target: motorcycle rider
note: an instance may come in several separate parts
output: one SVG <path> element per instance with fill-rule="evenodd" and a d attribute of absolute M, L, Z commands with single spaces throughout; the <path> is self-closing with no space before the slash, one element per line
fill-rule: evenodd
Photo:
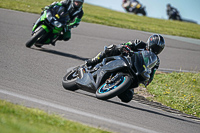
<path fill-rule="evenodd" d="M 113 45 L 113 44 L 109 46 L 103 51 L 101 52 L 95 57 L 86 61 L 85 64 L 88 66 L 94 66 L 98 63 L 99 63 L 106 57 L 119 55 L 124 52 L 123 51 L 125 47 L 129 49 L 129 52 L 133 52 L 133 53 L 138 51 L 147 50 L 152 52 L 156 54 L 156 55 L 160 54 L 164 48 L 165 46 L 165 41 L 163 37 L 161 35 L 157 34 L 153 34 L 148 38 L 147 42 L 144 42 L 138 39 L 129 41 L 128 42 L 117 45 Z M 128 90 L 117 96 L 124 102 L 130 102 L 133 97 L 133 90 Z M 145 83 L 145 86 L 152 82 L 154 75 L 159 66 L 160 62 L 159 57 L 157 56 L 158 60 L 157 64 L 152 68 L 149 81 Z M 139 86 L 137 85 L 133 87 L 135 88 Z"/>
<path fill-rule="evenodd" d="M 71 38 L 71 28 L 74 28 L 78 26 L 84 14 L 82 7 L 82 6 L 84 2 L 84 0 L 63 0 L 60 2 L 54 2 L 50 5 L 45 7 L 45 9 L 48 9 L 56 5 L 60 6 L 64 6 L 67 12 L 68 10 L 69 12 L 69 14 L 71 22 L 68 26 L 67 24 L 63 31 L 63 34 L 60 35 L 58 39 L 58 40 L 62 40 L 67 41 Z M 56 43 L 52 44 L 52 45 L 56 45 L 54 44 Z"/>
<path fill-rule="evenodd" d="M 123 4 L 122 5 L 125 9 L 127 12 L 133 12 L 135 9 L 137 5 L 138 3 L 139 5 L 139 1 L 137 0 L 123 0 Z M 133 3 L 135 4 L 132 4 Z M 132 6 L 133 5 L 135 6 Z"/>
<path fill-rule="evenodd" d="M 179 14 L 179 11 L 175 8 L 173 7 L 169 4 L 167 4 L 167 11 L 168 19 L 171 19 L 176 20 L 176 16 L 179 15 L 179 19 L 181 20 L 181 18 Z"/>

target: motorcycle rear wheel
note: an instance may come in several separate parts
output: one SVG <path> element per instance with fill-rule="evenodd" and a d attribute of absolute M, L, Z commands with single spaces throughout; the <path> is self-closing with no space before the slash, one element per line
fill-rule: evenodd
<path fill-rule="evenodd" d="M 63 77 L 62 84 L 65 89 L 68 90 L 74 91 L 78 89 L 78 86 L 76 85 L 76 81 L 78 77 L 79 76 L 75 74 L 77 74 L 77 70 L 76 72 L 74 69 L 70 71 Z"/>
<path fill-rule="evenodd" d="M 28 42 L 27 40 L 26 47 L 28 47 L 29 48 L 33 46 L 35 44 L 33 43 L 37 43 L 35 42 L 40 38 L 41 38 L 42 35 L 46 33 L 46 31 L 42 28 L 40 28 L 31 38 Z"/>
<path fill-rule="evenodd" d="M 96 96 L 98 99 L 105 100 L 112 98 L 122 93 L 129 88 L 132 82 L 131 78 L 129 76 L 125 75 L 124 75 L 120 77 L 120 80 L 115 81 L 117 82 L 112 83 L 108 83 L 106 82 L 98 88 L 96 92 Z"/>

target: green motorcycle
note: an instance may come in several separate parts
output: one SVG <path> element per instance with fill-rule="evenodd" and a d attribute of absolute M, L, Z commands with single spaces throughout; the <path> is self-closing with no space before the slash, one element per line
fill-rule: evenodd
<path fill-rule="evenodd" d="M 27 41 L 26 46 L 27 47 L 29 48 L 33 46 L 34 45 L 38 47 L 40 47 L 46 44 L 46 45 L 50 44 L 54 45 L 63 31 L 69 30 L 67 26 L 65 25 L 69 24 L 70 20 L 69 12 L 66 12 L 64 7 L 56 5 L 56 6 L 46 9 L 42 12 L 41 17 L 37 20 L 32 29 L 32 35 L 31 39 Z"/>

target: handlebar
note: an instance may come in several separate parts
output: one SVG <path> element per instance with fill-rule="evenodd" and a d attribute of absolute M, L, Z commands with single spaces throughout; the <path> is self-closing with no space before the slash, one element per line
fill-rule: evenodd
<path fill-rule="evenodd" d="M 130 56 L 132 56 L 134 52 L 135 51 L 132 51 L 130 47 L 126 45 L 121 48 L 121 53 L 124 54 L 124 53 Z"/>

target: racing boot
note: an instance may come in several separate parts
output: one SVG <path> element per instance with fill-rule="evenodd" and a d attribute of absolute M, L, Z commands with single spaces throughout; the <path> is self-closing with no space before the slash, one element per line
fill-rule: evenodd
<path fill-rule="evenodd" d="M 67 41 L 71 38 L 64 37 L 64 35 L 60 35 L 56 40 L 51 43 L 54 47 L 55 45 L 57 40 L 61 40 L 60 41 L 62 40 Z"/>
<path fill-rule="evenodd" d="M 89 67 L 90 66 L 94 67 L 96 64 L 100 63 L 103 59 L 103 58 L 107 57 L 105 56 L 105 52 L 100 52 L 97 56 L 91 59 L 89 59 L 84 63 Z"/>
<path fill-rule="evenodd" d="M 41 44 L 35 43 L 34 45 L 39 48 L 42 48 L 43 45 Z"/>
<path fill-rule="evenodd" d="M 99 63 L 106 57 L 117 55 L 121 54 L 120 53 L 120 52 L 117 47 L 118 46 L 111 44 L 113 45 L 109 45 L 107 48 L 105 45 L 104 50 L 105 51 L 100 52 L 97 56 L 91 59 L 87 60 L 85 64 L 88 66 L 92 66 L 93 67 L 98 63 Z"/>

